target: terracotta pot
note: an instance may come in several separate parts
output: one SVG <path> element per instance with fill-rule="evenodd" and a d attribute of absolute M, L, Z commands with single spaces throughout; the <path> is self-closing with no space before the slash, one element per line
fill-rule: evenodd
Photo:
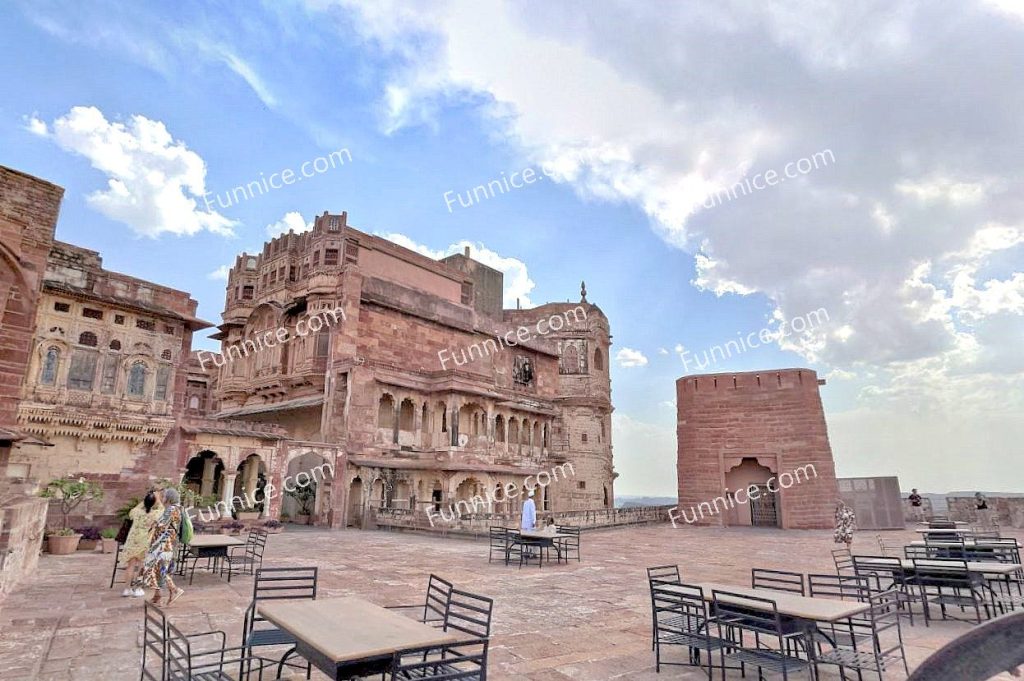
<path fill-rule="evenodd" d="M 76 552 L 82 535 L 77 534 L 69 536 L 49 535 L 47 539 L 49 553 L 53 555 L 67 555 Z"/>
<path fill-rule="evenodd" d="M 280 527 L 272 528 L 265 527 L 261 528 L 269 534 L 276 534 L 280 533 L 284 531 L 284 526 Z"/>
<path fill-rule="evenodd" d="M 77 550 L 82 551 L 95 551 L 96 547 L 98 544 L 98 540 L 90 540 L 82 539 L 78 545 Z"/>
<path fill-rule="evenodd" d="M 260 514 L 257 510 L 252 512 L 237 512 L 237 520 L 242 521 L 254 521 L 259 519 Z"/>
<path fill-rule="evenodd" d="M 102 538 L 102 553 L 107 554 L 116 552 L 118 543 L 115 538 Z"/>
<path fill-rule="evenodd" d="M 310 525 L 311 515 L 297 514 L 294 520 L 296 524 L 306 525 Z"/>

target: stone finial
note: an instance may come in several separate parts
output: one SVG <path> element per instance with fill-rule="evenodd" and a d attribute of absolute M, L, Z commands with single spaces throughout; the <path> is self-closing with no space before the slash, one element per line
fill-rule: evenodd
<path fill-rule="evenodd" d="M 587 295 L 585 281 L 581 281 L 581 303 L 585 303 L 588 302 L 586 297 Z"/>

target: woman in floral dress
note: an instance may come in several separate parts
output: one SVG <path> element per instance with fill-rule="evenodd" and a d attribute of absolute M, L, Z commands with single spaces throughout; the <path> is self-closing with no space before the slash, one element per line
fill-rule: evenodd
<path fill-rule="evenodd" d="M 836 528 L 834 534 L 834 539 L 835 543 L 845 543 L 848 550 L 852 544 L 856 520 L 854 511 L 841 500 L 839 500 L 835 512 Z"/>
<path fill-rule="evenodd" d="M 156 492 L 150 491 L 138 505 L 130 511 L 129 516 L 132 522 L 131 528 L 122 550 L 122 555 L 126 563 L 126 587 L 122 596 L 144 597 L 144 591 L 136 580 L 152 542 L 152 528 L 163 513 L 163 507 L 159 503 Z"/>
<path fill-rule="evenodd" d="M 180 496 L 177 490 L 168 488 L 163 491 L 164 512 L 153 527 L 153 538 L 143 566 L 142 580 L 146 587 L 156 589 L 151 603 L 160 606 L 162 589 L 168 588 L 168 598 L 167 605 L 172 605 L 185 591 L 177 587 L 171 577 L 174 571 L 183 511 L 180 505 Z"/>

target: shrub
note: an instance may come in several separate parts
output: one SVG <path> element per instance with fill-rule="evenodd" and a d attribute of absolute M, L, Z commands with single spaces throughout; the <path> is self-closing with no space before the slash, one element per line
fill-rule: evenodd
<path fill-rule="evenodd" d="M 118 535 L 118 530 L 114 528 L 105 528 L 100 532 L 100 536 L 105 539 L 113 539 Z"/>
<path fill-rule="evenodd" d="M 88 526 L 86 527 L 78 528 L 77 532 L 82 535 L 82 540 L 89 541 L 97 541 L 101 539 L 101 534 L 99 528 L 94 526 Z"/>

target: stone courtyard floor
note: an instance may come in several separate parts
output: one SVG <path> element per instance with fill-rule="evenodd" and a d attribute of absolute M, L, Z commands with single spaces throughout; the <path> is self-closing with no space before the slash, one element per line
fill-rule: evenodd
<path fill-rule="evenodd" d="M 264 566 L 317 565 L 320 569 L 320 597 L 358 596 L 381 605 L 421 601 L 429 573 L 437 573 L 464 589 L 492 597 L 495 603 L 489 675 L 494 679 L 534 679 L 540 681 L 625 679 L 707 678 L 698 669 L 671 666 L 656 675 L 650 644 L 650 608 L 644 567 L 678 562 L 685 580 L 708 580 L 748 586 L 751 566 L 819 573 L 834 573 L 830 552 L 834 546 L 829 532 L 749 529 L 677 529 L 663 525 L 586 532 L 583 536 L 583 562 L 522 568 L 487 562 L 487 541 L 399 533 L 315 530 L 290 526 L 284 534 L 270 536 Z M 0 607 L 0 680 L 63 679 L 131 680 L 139 677 L 142 603 L 107 588 L 113 556 L 81 552 L 71 556 L 42 556 L 37 574 L 20 584 Z M 209 573 L 196 573 L 195 582 L 167 612 L 170 620 L 188 633 L 217 629 L 227 631 L 229 645 L 238 645 L 243 617 L 253 584 L 250 577 L 234 578 L 231 584 Z M 968 623 L 936 622 L 926 629 L 916 617 L 914 627 L 904 624 L 904 637 L 911 670 L 940 645 L 971 628 Z M 878 554 L 874 531 L 857 534 L 854 553 Z M 917 537 L 912 531 L 882 533 L 885 539 L 897 544 Z M 823 668 L 822 678 L 839 678 L 828 668 Z M 902 679 L 902 673 L 892 672 L 885 679 Z"/>

